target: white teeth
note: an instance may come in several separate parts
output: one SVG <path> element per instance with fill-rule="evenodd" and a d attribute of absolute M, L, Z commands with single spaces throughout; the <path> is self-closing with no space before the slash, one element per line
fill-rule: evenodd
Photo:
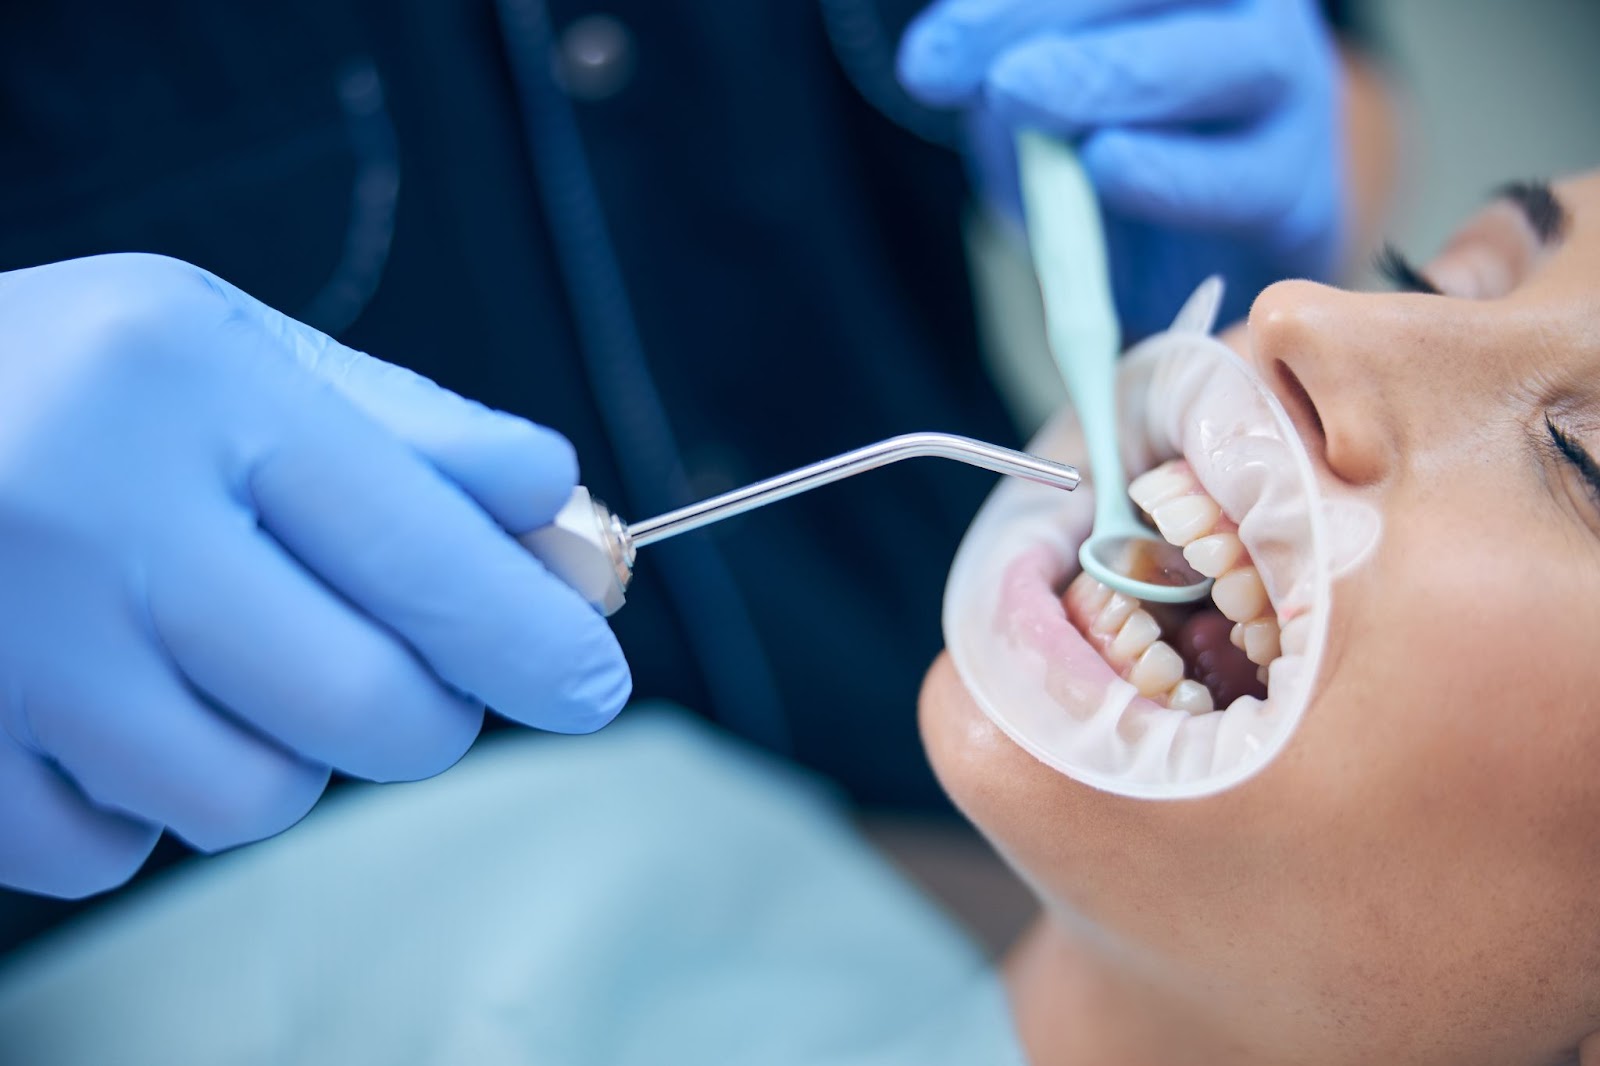
<path fill-rule="evenodd" d="M 1279 626 L 1273 618 L 1259 618 L 1243 625 L 1244 650 L 1251 661 L 1264 666 L 1281 654 Z"/>
<path fill-rule="evenodd" d="M 1118 592 L 1111 595 L 1091 626 L 1091 630 L 1097 635 L 1109 636 L 1117 632 L 1133 612 L 1139 608 L 1139 600 Z"/>
<path fill-rule="evenodd" d="M 1219 506 L 1205 494 L 1192 494 L 1177 497 L 1159 505 L 1150 513 L 1161 535 L 1170 543 L 1180 546 L 1185 546 L 1213 529 L 1221 515 Z"/>
<path fill-rule="evenodd" d="M 1183 663 L 1177 652 L 1163 641 L 1157 641 L 1144 650 L 1131 669 L 1127 679 L 1143 696 L 1153 699 L 1165 693 L 1183 679 Z"/>
<path fill-rule="evenodd" d="M 1212 588 L 1212 598 L 1218 608 L 1225 617 L 1236 622 L 1249 622 L 1262 615 L 1268 610 L 1269 604 L 1264 587 L 1254 566 L 1247 566 L 1232 570 L 1218 578 Z"/>
<path fill-rule="evenodd" d="M 1086 573 L 1080 573 L 1073 583 L 1077 590 L 1078 602 L 1085 616 L 1094 618 L 1102 611 L 1112 595 L 1112 590 Z"/>
<path fill-rule="evenodd" d="M 1209 691 L 1202 683 L 1187 679 L 1179 682 L 1166 697 L 1167 706 L 1172 709 L 1187 711 L 1191 713 L 1205 713 L 1214 709 L 1213 701 Z"/>
<path fill-rule="evenodd" d="M 1245 654 L 1251 662 L 1263 666 L 1279 656 L 1282 649 L 1278 645 L 1278 624 L 1271 618 L 1260 618 L 1245 624 Z"/>
<path fill-rule="evenodd" d="M 1292 655 L 1301 655 L 1305 653 L 1309 641 L 1311 628 L 1311 619 L 1309 614 L 1300 614 L 1283 625 L 1280 638 L 1280 647 L 1283 652 Z"/>
<path fill-rule="evenodd" d="M 1223 532 L 1200 537 L 1184 547 L 1183 554 L 1188 563 L 1206 577 L 1219 577 L 1238 562 L 1243 553 L 1243 545 L 1236 533 Z"/>
<path fill-rule="evenodd" d="M 1309 637 L 1309 619 L 1297 618 L 1280 628 L 1262 581 L 1231 522 L 1225 522 L 1220 506 L 1201 488 L 1185 462 L 1172 461 L 1132 480 L 1128 495 L 1149 515 L 1165 540 L 1184 549 L 1184 557 L 1197 571 L 1213 579 L 1212 598 L 1217 609 L 1233 623 L 1229 639 L 1258 667 L 1257 676 L 1266 683 L 1269 666 L 1286 651 L 1302 650 Z M 1075 619 L 1085 626 L 1106 659 L 1143 697 L 1191 714 L 1204 714 L 1216 709 L 1212 695 L 1201 682 L 1184 677 L 1184 662 L 1173 647 L 1161 639 L 1160 623 L 1137 600 L 1081 573 L 1072 581 L 1067 597 Z"/>
<path fill-rule="evenodd" d="M 1194 479 L 1185 466 L 1169 462 L 1150 470 L 1134 479 L 1127 489 L 1130 497 L 1145 513 L 1150 513 L 1160 504 L 1191 491 L 1194 487 Z"/>
<path fill-rule="evenodd" d="M 1147 611 L 1140 609 L 1132 612 L 1122 626 L 1106 653 L 1106 657 L 1115 664 L 1131 663 L 1135 658 L 1160 637 L 1160 626 Z"/>

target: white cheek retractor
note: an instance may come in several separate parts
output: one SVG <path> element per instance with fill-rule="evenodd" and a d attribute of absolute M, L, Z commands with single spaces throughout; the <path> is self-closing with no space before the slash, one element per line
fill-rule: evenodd
<path fill-rule="evenodd" d="M 1068 495 L 1005 482 L 990 496 L 963 540 L 947 581 L 943 618 L 946 643 L 960 677 L 981 710 L 1017 743 L 1054 769 L 1110 792 L 1149 798 L 1188 797 L 1213 793 L 1245 780 L 1285 747 L 1310 702 L 1326 639 L 1333 559 L 1350 560 L 1370 548 L 1379 524 L 1369 506 L 1362 522 L 1327 522 L 1323 494 L 1299 437 L 1276 399 L 1235 353 L 1209 335 L 1222 289 L 1214 279 L 1200 287 L 1169 330 L 1138 345 L 1123 361 L 1118 377 L 1122 456 L 1135 473 L 1182 455 L 1205 490 L 1238 527 L 1238 535 L 1258 570 L 1285 635 L 1283 653 L 1269 665 L 1266 700 L 1243 695 L 1226 708 L 1198 714 L 1170 708 L 1138 695 L 1067 618 L 1060 597 L 1078 570 L 1078 551 L 1093 526 L 1093 490 Z M 1056 457 L 1080 457 L 1085 443 L 1075 419 L 1066 411 L 1034 439 L 1030 450 Z"/>

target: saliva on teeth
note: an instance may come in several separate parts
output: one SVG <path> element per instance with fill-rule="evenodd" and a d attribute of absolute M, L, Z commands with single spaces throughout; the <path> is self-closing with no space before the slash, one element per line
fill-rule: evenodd
<path fill-rule="evenodd" d="M 1184 460 L 1168 461 L 1133 480 L 1127 492 L 1168 542 L 1180 547 L 1191 566 L 1214 581 L 1210 599 L 1219 613 L 1233 624 L 1228 640 L 1256 665 L 1256 682 L 1266 686 L 1271 664 L 1288 649 L 1305 642 L 1296 621 L 1282 630 L 1261 578 L 1237 533 L 1237 528 L 1201 486 Z M 1087 635 L 1109 664 L 1143 696 L 1171 708 L 1199 714 L 1213 710 L 1217 701 L 1211 689 L 1199 679 L 1164 635 L 1162 623 L 1136 599 L 1114 592 L 1085 573 L 1077 575 L 1062 598 L 1070 619 Z"/>

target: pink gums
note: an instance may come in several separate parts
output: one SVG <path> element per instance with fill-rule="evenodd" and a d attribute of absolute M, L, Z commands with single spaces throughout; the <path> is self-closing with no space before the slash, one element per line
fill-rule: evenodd
<path fill-rule="evenodd" d="M 1072 575 L 1055 548 L 1041 541 L 1018 555 L 1007 567 L 1002 576 L 994 628 L 1011 644 L 1038 654 L 1046 663 L 1045 688 L 1053 699 L 1076 717 L 1085 717 L 1102 708 L 1108 690 L 1125 683 L 1068 618 L 1059 592 Z M 1135 694 L 1131 698 L 1132 709 L 1162 711 L 1162 705 Z"/>

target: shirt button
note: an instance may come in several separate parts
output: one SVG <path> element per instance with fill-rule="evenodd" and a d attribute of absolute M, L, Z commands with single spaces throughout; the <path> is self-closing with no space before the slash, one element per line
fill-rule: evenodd
<path fill-rule="evenodd" d="M 627 26 L 613 16 L 593 13 L 573 21 L 561 34 L 556 57 L 556 76 L 564 91 L 572 98 L 587 101 L 599 101 L 615 95 L 629 84 L 634 70 L 634 48 L 633 37 Z"/>

